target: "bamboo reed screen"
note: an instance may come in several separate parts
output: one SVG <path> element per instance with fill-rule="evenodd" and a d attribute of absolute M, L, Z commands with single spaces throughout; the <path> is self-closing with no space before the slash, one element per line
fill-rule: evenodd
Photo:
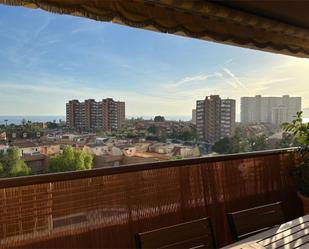
<path fill-rule="evenodd" d="M 134 248 L 134 233 L 141 232 L 207 216 L 211 217 L 218 246 L 231 242 L 225 213 L 277 201 L 283 202 L 287 218 L 293 218 L 300 214 L 300 206 L 295 194 L 291 187 L 291 182 L 288 171 L 295 161 L 295 153 L 276 152 L 265 154 L 251 154 L 240 157 L 233 156 L 215 159 L 197 159 L 142 165 L 129 166 L 96 171 L 84 173 L 69 173 L 16 179 L 6 186 L 6 181 L 0 181 L 0 248 Z"/>

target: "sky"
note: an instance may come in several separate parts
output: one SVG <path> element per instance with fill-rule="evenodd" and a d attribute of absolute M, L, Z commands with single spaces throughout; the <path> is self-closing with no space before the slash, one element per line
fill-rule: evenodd
<path fill-rule="evenodd" d="M 260 94 L 264 96 L 279 96 L 287 94 L 302 97 L 302 108 L 309 108 L 309 60 L 236 47 L 195 39 L 132 28 L 115 24 L 95 21 L 77 17 L 53 14 L 39 10 L 0 5 L 0 115 L 65 115 L 65 103 L 72 98 L 82 100 L 92 98 L 98 100 L 109 97 L 126 102 L 126 115 L 131 116 L 152 116 L 156 115 L 175 116 L 190 116 L 197 100 L 212 94 L 218 94 L 223 98 L 236 98 L 238 118 L 240 111 L 240 97 Z"/>

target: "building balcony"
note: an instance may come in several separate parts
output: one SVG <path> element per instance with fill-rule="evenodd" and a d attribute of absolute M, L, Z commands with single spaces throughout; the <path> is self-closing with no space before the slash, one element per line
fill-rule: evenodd
<path fill-rule="evenodd" d="M 226 245 L 231 242 L 231 238 L 226 218 L 226 213 L 272 202 L 281 201 L 287 218 L 291 219 L 301 215 L 301 206 L 293 189 L 288 169 L 295 164 L 297 155 L 294 149 L 288 149 L 200 158 L 106 168 L 85 171 L 71 172 L 4 179 L 0 180 L 0 242 L 1 248 L 120 248 L 134 248 L 134 242 L 133 238 L 136 233 L 207 216 L 211 217 L 218 246 Z"/>

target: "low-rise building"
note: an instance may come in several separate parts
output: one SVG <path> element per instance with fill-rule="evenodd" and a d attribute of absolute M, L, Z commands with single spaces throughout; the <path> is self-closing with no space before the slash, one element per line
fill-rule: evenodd
<path fill-rule="evenodd" d="M 83 150 L 86 152 L 92 155 L 101 156 L 105 155 L 118 156 L 122 156 L 122 151 L 120 148 L 116 147 L 112 144 L 85 144 Z"/>
<path fill-rule="evenodd" d="M 155 143 L 150 146 L 149 145 L 149 150 L 150 152 L 154 152 L 162 154 L 167 154 L 171 153 L 175 146 L 176 146 L 175 144 L 159 143 Z"/>
<path fill-rule="evenodd" d="M 22 158 L 25 162 L 27 166 L 31 169 L 31 173 L 34 174 L 43 174 L 48 172 L 49 162 L 49 157 L 45 155 L 41 154 L 31 154 L 33 155 L 28 154 L 24 154 L 22 157 Z"/>
<path fill-rule="evenodd" d="M 12 146 L 14 146 L 18 147 L 20 152 L 20 156 L 29 155 L 41 154 L 40 153 L 40 145 L 38 143 L 28 140 L 20 140 L 18 141 L 14 141 L 12 144 Z"/>
<path fill-rule="evenodd" d="M 0 132 L 0 141 L 6 141 L 7 139 L 6 132 Z"/>
<path fill-rule="evenodd" d="M 40 143 L 40 148 L 39 152 L 42 154 L 49 156 L 52 156 L 57 154 L 61 152 L 61 148 L 60 143 L 47 141 L 45 141 Z"/>
<path fill-rule="evenodd" d="M 100 156 L 104 155 L 108 155 L 108 151 L 109 149 L 107 145 L 105 144 L 85 144 L 83 150 L 87 153 L 93 155 Z"/>
<path fill-rule="evenodd" d="M 141 152 L 145 152 L 149 151 L 149 147 L 153 144 L 149 142 L 141 142 L 139 143 L 134 143 L 134 145 L 133 145 L 136 149 L 136 151 Z"/>
<path fill-rule="evenodd" d="M 128 156 L 134 156 L 138 155 L 140 156 L 144 153 L 145 156 L 149 157 L 153 156 L 154 157 L 159 157 L 161 160 L 164 157 L 169 158 L 167 157 L 178 156 L 185 158 L 188 157 L 196 157 L 200 156 L 200 152 L 198 146 L 190 146 L 178 144 L 170 143 L 161 143 L 157 142 L 159 143 L 148 144 L 148 151 L 144 149 L 145 150 L 140 150 L 140 144 L 135 144 L 131 147 L 127 148 L 125 154 Z M 145 142 L 145 146 L 146 148 L 146 144 Z"/>
<path fill-rule="evenodd" d="M 171 156 L 179 156 L 183 158 L 199 157 L 201 154 L 199 149 L 198 146 L 186 146 L 180 145 L 182 146 L 175 146 L 174 150 L 172 151 Z"/>
<path fill-rule="evenodd" d="M 6 144 L 0 144 L 0 153 L 6 153 L 8 148 L 10 147 Z"/>
<path fill-rule="evenodd" d="M 47 156 L 52 156 L 59 153 L 61 150 L 61 145 L 60 143 L 47 140 L 42 141 L 40 140 L 34 140 L 36 141 L 28 140 L 20 140 L 12 142 L 12 146 L 15 146 L 19 148 L 20 154 L 21 156 L 28 155 L 34 155 L 43 154 Z"/>

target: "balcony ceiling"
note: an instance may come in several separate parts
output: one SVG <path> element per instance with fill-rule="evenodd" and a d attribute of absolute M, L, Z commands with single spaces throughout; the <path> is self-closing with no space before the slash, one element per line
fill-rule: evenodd
<path fill-rule="evenodd" d="M 302 1 L 292 1 L 268 0 L 264 1 L 242 0 L 235 0 L 231 1 L 225 0 L 221 0 L 216 2 L 225 6 L 257 15 L 277 21 L 281 22 L 309 30 L 309 17 L 308 13 L 309 9 L 309 1 L 304 0 Z"/>
<path fill-rule="evenodd" d="M 77 0 L 0 0 L 0 4 L 19 5 L 32 8 L 39 8 L 51 12 L 85 17 L 100 21 L 108 21 L 129 26 L 179 35 L 255 49 L 302 57 L 309 58 L 309 1 L 264 1 L 236 0 L 232 1 L 224 0 L 217 1 L 197 0 L 188 1 L 184 0 L 105 0 L 99 1 Z"/>

